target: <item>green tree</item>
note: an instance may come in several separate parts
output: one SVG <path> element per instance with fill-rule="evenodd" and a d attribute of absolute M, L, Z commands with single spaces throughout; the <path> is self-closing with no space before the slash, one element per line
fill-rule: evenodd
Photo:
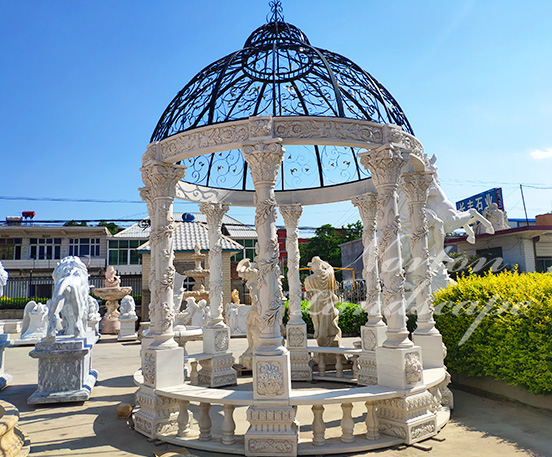
<path fill-rule="evenodd" d="M 98 226 L 102 226 L 107 228 L 110 232 L 113 235 L 117 234 L 120 231 L 124 229 L 113 222 L 101 221 L 98 225 Z"/>
<path fill-rule="evenodd" d="M 84 226 L 84 227 L 88 226 L 87 222 L 85 221 L 81 221 L 80 223 L 74 220 L 70 220 L 72 221 L 65 222 L 64 225 L 65 226 Z"/>
<path fill-rule="evenodd" d="M 344 226 L 339 229 L 335 228 L 328 223 L 316 229 L 315 234 L 306 244 L 300 245 L 300 262 L 301 266 L 306 266 L 314 256 L 318 256 L 329 263 L 334 267 L 341 267 L 341 253 L 340 244 L 362 237 L 362 223 L 359 221 Z M 340 281 L 342 276 L 340 271 L 336 271 L 336 279 Z M 305 272 L 302 276 L 306 276 Z"/>

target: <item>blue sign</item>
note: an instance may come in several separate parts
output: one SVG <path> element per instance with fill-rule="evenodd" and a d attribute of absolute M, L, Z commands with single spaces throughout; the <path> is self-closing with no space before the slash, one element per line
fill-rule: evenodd
<path fill-rule="evenodd" d="M 473 208 L 482 213 L 484 209 L 492 203 L 496 203 L 499 209 L 504 210 L 503 197 L 501 188 L 493 188 L 479 194 L 475 195 L 463 200 L 456 202 L 456 209 L 460 211 L 466 211 Z"/>

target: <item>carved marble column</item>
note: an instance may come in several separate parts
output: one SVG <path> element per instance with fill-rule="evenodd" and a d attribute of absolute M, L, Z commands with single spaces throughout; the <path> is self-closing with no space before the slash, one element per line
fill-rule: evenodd
<path fill-rule="evenodd" d="M 399 232 L 400 228 L 400 219 L 398 209 L 398 188 L 400 175 L 409 155 L 397 147 L 386 145 L 358 155 L 363 166 L 370 170 L 373 181 L 378 192 L 377 212 L 380 235 L 378 250 L 380 277 L 383 283 L 382 304 L 388 327 L 385 340 L 382 347 L 376 347 L 376 353 L 378 384 L 403 389 L 413 388 L 422 385 L 423 377 L 421 372 L 416 376 L 409 376 L 408 371 L 412 365 L 421 364 L 421 350 L 410 341 L 406 324 L 404 288 L 404 279 Z"/>
<path fill-rule="evenodd" d="M 199 373 L 199 383 L 215 387 L 237 384 L 237 373 L 232 367 L 235 359 L 229 349 L 230 337 L 230 330 L 223 320 L 222 310 L 223 302 L 223 277 L 221 233 L 222 219 L 229 208 L 228 204 L 216 203 L 202 203 L 200 207 L 201 212 L 206 215 L 209 234 L 209 268 L 210 272 L 209 287 L 209 293 L 210 319 L 208 323 L 203 329 L 203 349 L 206 354 L 213 354 L 211 358 L 200 362 L 202 368 Z"/>
<path fill-rule="evenodd" d="M 357 377 L 359 385 L 372 385 L 377 384 L 377 373 L 375 348 L 381 346 L 385 339 L 387 327 L 383 321 L 381 312 L 380 289 L 381 289 L 378 269 L 377 230 L 376 214 L 377 210 L 377 193 L 367 193 L 356 197 L 352 201 L 353 205 L 357 207 L 363 224 L 363 278 L 366 284 L 366 297 L 365 310 L 368 316 L 368 321 L 361 329 L 361 343 L 362 353 L 358 358 L 359 369 Z"/>
<path fill-rule="evenodd" d="M 298 238 L 299 234 L 298 229 L 299 223 L 299 219 L 302 213 L 302 207 L 298 204 L 280 206 L 280 212 L 283 217 L 286 229 L 286 250 L 288 255 L 287 260 L 288 270 L 287 274 L 289 287 L 289 320 L 286 327 L 286 336 L 287 347 L 290 352 L 291 374 L 291 379 L 297 381 L 308 381 L 312 380 L 312 370 L 309 364 L 310 357 L 307 351 L 307 329 L 302 317 L 301 308 L 302 285 L 300 280 L 299 267 L 300 258 Z"/>
<path fill-rule="evenodd" d="M 167 164 L 155 160 L 151 160 L 141 168 L 143 182 L 147 186 L 141 189 L 141 194 L 146 200 L 150 214 L 151 225 L 150 244 L 153 269 L 150 273 L 151 302 L 150 307 L 150 335 L 152 339 L 147 347 L 142 352 L 142 372 L 144 381 L 136 395 L 137 401 L 141 407 L 134 416 L 136 430 L 151 438 L 178 428 L 177 420 L 178 408 L 176 401 L 157 396 L 154 392 L 156 388 L 180 384 L 184 382 L 184 357 L 183 350 L 174 340 L 173 324 L 175 316 L 173 302 L 173 285 L 175 270 L 173 264 L 173 247 L 174 222 L 172 208 L 176 192 L 176 184 L 184 177 L 186 166 Z"/>
<path fill-rule="evenodd" d="M 442 338 L 439 332 L 435 327 L 435 322 L 433 318 L 433 305 L 431 285 L 431 272 L 428 245 L 428 230 L 426 214 L 426 209 L 429 187 L 432 181 L 433 173 L 429 172 L 411 172 L 402 174 L 402 188 L 407 195 L 412 232 L 410 236 L 410 245 L 413 261 L 414 296 L 416 301 L 417 321 L 417 328 L 413 336 L 414 343 L 422 347 L 424 368 L 443 367 L 443 349 Z"/>
<path fill-rule="evenodd" d="M 282 337 L 280 332 L 282 303 L 279 283 L 278 246 L 275 222 L 277 215 L 274 189 L 279 169 L 283 159 L 284 150 L 277 139 L 272 139 L 272 121 L 270 117 L 250 118 L 250 138 L 260 136 L 253 144 L 244 145 L 242 152 L 250 171 L 255 188 L 256 204 L 256 212 L 255 223 L 258 236 L 258 245 L 259 251 L 256 262 L 258 273 L 259 319 L 260 336 L 259 344 L 253 357 L 253 394 L 255 400 L 259 400 L 258 405 L 249 407 L 247 415 L 250 426 L 245 436 L 245 454 L 249 456 L 265 454 L 261 449 L 269 449 L 272 456 L 292 456 L 297 454 L 298 433 L 295 421 L 295 409 L 289 405 L 275 406 L 273 402 L 289 399 L 291 388 L 290 357 L 288 351 L 282 344 Z"/>

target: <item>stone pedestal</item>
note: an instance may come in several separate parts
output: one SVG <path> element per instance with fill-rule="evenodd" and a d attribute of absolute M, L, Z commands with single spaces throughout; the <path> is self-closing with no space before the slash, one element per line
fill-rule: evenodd
<path fill-rule="evenodd" d="M 123 318 L 119 316 L 120 329 L 118 334 L 117 341 L 134 341 L 138 339 L 138 335 L 137 335 L 135 327 L 136 325 L 137 317 Z"/>
<path fill-rule="evenodd" d="M 10 403 L 0 400 L 0 456 L 9 457 L 26 457 L 30 452 L 30 441 L 28 436 L 18 427 L 19 413 L 18 409 Z"/>
<path fill-rule="evenodd" d="M 119 313 L 118 309 L 119 305 L 119 300 L 132 292 L 132 287 L 105 287 L 103 288 L 98 288 L 94 289 L 94 294 L 106 301 L 106 312 L 100 323 L 100 330 L 102 334 L 118 334 L 120 330 Z"/>
<path fill-rule="evenodd" d="M 204 352 L 208 354 L 212 354 L 212 358 L 200 362 L 202 368 L 199 373 L 199 382 L 210 387 L 217 387 L 237 384 L 237 372 L 233 369 L 234 359 L 233 354 L 229 351 L 230 333 L 230 329 L 224 325 L 219 327 L 207 328 L 203 328 L 203 344 Z"/>
<path fill-rule="evenodd" d="M 155 350 L 150 347 L 144 350 L 142 366 L 142 371 L 144 382 L 136 394 L 136 400 L 140 407 L 133 416 L 136 431 L 148 437 L 153 439 L 160 435 L 170 433 L 178 430 L 178 405 L 177 400 L 159 396 L 154 393 L 155 389 L 184 383 L 184 351 L 182 347 Z M 143 343 L 151 338 L 144 338 Z"/>
<path fill-rule="evenodd" d="M 406 444 L 410 444 L 421 441 L 433 436 L 437 433 L 436 414 L 430 411 L 434 397 L 426 390 L 422 392 L 400 398 L 396 398 L 379 401 L 377 404 L 377 414 L 379 422 L 379 433 L 394 436 L 403 439 Z"/>
<path fill-rule="evenodd" d="M 416 345 L 421 347 L 423 355 L 423 369 L 436 368 L 444 367 L 445 350 L 441 334 L 437 333 L 435 334 L 421 335 L 414 333 L 413 340 Z"/>
<path fill-rule="evenodd" d="M 403 390 L 410 389 L 423 385 L 423 377 L 422 352 L 420 346 L 412 346 L 408 348 L 396 348 L 376 347 L 377 375 L 378 380 L 377 384 Z"/>
<path fill-rule="evenodd" d="M 7 334 L 0 334 L 0 390 L 4 388 L 12 380 L 12 376 L 4 372 L 5 358 L 5 348 L 10 345 L 10 342 Z"/>
<path fill-rule="evenodd" d="M 382 323 L 378 325 L 366 325 L 361 328 L 361 347 L 362 351 L 358 359 L 359 369 L 357 375 L 357 383 L 360 385 L 374 385 L 378 384 L 377 371 L 376 348 L 381 346 L 385 340 L 387 326 Z"/>
<path fill-rule="evenodd" d="M 99 329 L 99 325 L 101 318 L 99 317 L 97 318 L 88 319 L 87 324 L 90 331 L 98 336 L 100 335 Z"/>
<path fill-rule="evenodd" d="M 298 436 L 298 424 L 295 420 L 296 412 L 292 406 L 286 406 L 291 390 L 290 356 L 287 350 L 285 354 L 269 356 L 253 355 L 253 368 L 254 372 L 253 393 L 256 405 L 248 408 L 247 415 L 250 426 L 245 435 L 245 456 L 297 456 Z"/>
<path fill-rule="evenodd" d="M 291 381 L 312 381 L 312 369 L 310 365 L 310 357 L 307 351 L 307 333 L 306 324 L 302 322 L 297 324 L 288 324 L 286 327 L 286 344 L 289 351 L 290 357 Z"/>
<path fill-rule="evenodd" d="M 28 404 L 75 402 L 88 400 L 98 375 L 97 371 L 91 368 L 92 352 L 93 344 L 98 340 L 95 336 L 88 338 L 59 337 L 54 341 L 44 341 L 37 343 L 34 350 L 30 352 L 30 356 L 39 360 L 37 389 L 28 399 Z"/>

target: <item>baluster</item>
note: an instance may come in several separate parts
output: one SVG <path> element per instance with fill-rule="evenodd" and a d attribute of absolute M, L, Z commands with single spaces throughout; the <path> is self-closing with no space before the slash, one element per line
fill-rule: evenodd
<path fill-rule="evenodd" d="M 360 357 L 356 354 L 354 354 L 353 357 L 353 374 L 356 379 L 358 375 L 358 368 L 359 370 L 358 363 L 358 357 Z"/>
<path fill-rule="evenodd" d="M 211 405 L 208 403 L 200 403 L 199 406 L 200 411 L 199 424 L 200 433 L 199 438 L 200 441 L 207 441 L 211 440 L 211 432 L 212 422 L 209 414 Z"/>
<path fill-rule="evenodd" d="M 342 432 L 341 441 L 345 443 L 350 443 L 355 441 L 354 434 L 354 421 L 352 417 L 352 413 L 353 403 L 342 403 L 341 406 L 343 414 L 341 424 Z"/>
<path fill-rule="evenodd" d="M 234 409 L 235 409 L 234 405 L 225 404 L 222 409 L 224 414 L 224 417 L 222 425 L 223 436 L 222 437 L 222 444 L 226 445 L 230 445 L 234 443 L 236 439 L 234 434 L 236 425 L 233 418 Z"/>
<path fill-rule="evenodd" d="M 325 440 L 324 436 L 325 430 L 325 424 L 323 418 L 324 406 L 320 404 L 312 405 L 313 416 L 314 415 L 312 427 L 313 433 L 313 439 L 312 443 L 319 446 L 325 444 Z"/>
<path fill-rule="evenodd" d="M 190 383 L 195 386 L 199 384 L 198 377 L 198 368 L 197 370 L 198 362 L 196 361 L 192 361 L 191 364 Z"/>
<path fill-rule="evenodd" d="M 336 354 L 336 377 L 339 378 L 343 378 L 343 358 L 341 354 Z"/>
<path fill-rule="evenodd" d="M 184 400 L 179 400 L 178 402 L 179 410 L 179 414 L 177 420 L 178 425 L 178 429 L 177 436 L 181 437 L 186 435 L 189 433 L 191 426 L 191 415 L 188 409 L 190 401 Z"/>
<path fill-rule="evenodd" d="M 319 376 L 323 377 L 326 375 L 325 370 L 325 358 L 323 353 L 319 353 L 318 358 L 318 366 Z"/>
<path fill-rule="evenodd" d="M 377 408 L 373 402 L 367 401 L 365 404 L 367 412 L 365 421 L 366 425 L 366 439 L 371 440 L 377 440 L 379 437 L 379 420 L 377 416 Z"/>

